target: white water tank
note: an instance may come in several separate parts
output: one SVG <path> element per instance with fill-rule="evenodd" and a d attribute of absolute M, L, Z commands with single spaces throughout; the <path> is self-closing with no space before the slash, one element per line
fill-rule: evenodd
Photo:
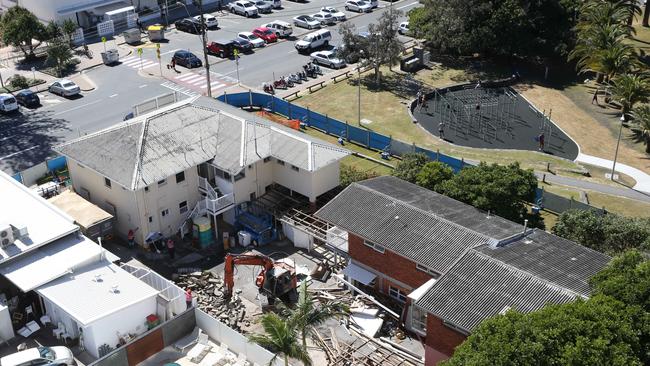
<path fill-rule="evenodd" d="M 240 246 L 245 247 L 249 246 L 251 243 L 252 237 L 250 233 L 246 231 L 243 230 L 238 232 L 238 237 Z"/>

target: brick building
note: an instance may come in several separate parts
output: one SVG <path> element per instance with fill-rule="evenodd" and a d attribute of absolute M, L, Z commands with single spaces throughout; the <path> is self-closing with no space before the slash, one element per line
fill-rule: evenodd
<path fill-rule="evenodd" d="M 536 310 L 548 303 L 564 303 L 589 296 L 588 279 L 608 263 L 610 257 L 540 230 L 527 229 L 521 225 L 481 211 L 473 207 L 391 176 L 383 176 L 351 185 L 316 213 L 317 217 L 347 231 L 350 262 L 344 273 L 359 288 L 386 295 L 402 307 L 403 321 L 406 328 L 424 338 L 426 365 L 434 365 L 452 355 L 454 350 L 481 321 L 511 308 L 526 312 Z"/>

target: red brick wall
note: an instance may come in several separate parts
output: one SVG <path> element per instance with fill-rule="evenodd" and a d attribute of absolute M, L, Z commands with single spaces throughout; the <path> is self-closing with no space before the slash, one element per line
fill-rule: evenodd
<path fill-rule="evenodd" d="M 466 339 L 465 335 L 454 330 L 444 325 L 442 320 L 428 313 L 427 320 L 427 333 L 425 342 L 426 346 L 431 348 L 434 350 L 447 356 L 451 356 L 453 353 L 455 348 L 459 345 Z M 432 351 L 429 358 L 434 358 L 433 360 L 429 359 L 425 359 L 425 365 L 430 366 L 435 365 L 441 359 L 437 356 L 434 356 Z"/>
<path fill-rule="evenodd" d="M 365 245 L 363 238 L 357 236 L 349 232 L 348 242 L 349 241 L 348 251 L 352 259 L 376 270 L 376 271 L 410 286 L 414 289 L 426 283 L 432 276 L 416 269 L 416 263 L 397 254 L 387 249 L 383 254 Z M 387 294 L 388 288 L 385 284 L 381 290 Z"/>

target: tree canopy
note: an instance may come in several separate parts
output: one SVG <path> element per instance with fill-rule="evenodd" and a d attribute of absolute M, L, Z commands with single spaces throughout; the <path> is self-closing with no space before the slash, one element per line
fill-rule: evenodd
<path fill-rule="evenodd" d="M 402 160 L 398 163 L 392 173 L 393 177 L 394 176 L 412 183 L 417 183 L 417 177 L 419 173 L 426 163 L 429 162 L 429 158 L 425 154 L 421 153 L 407 153 L 402 156 Z"/>
<path fill-rule="evenodd" d="M 416 177 L 416 182 L 418 185 L 431 190 L 437 191 L 440 184 L 453 178 L 454 174 L 453 169 L 447 165 L 439 162 L 430 161 L 423 166 Z"/>
<path fill-rule="evenodd" d="M 517 222 L 521 222 L 523 217 L 527 217 L 527 210 L 525 202 L 533 202 L 536 194 L 537 180 L 532 170 L 521 169 L 518 163 L 503 165 L 482 163 L 477 166 L 464 168 L 451 179 L 439 184 L 437 188 L 440 193 L 483 210 L 488 211 L 507 219 Z"/>
<path fill-rule="evenodd" d="M 26 57 L 34 57 L 34 50 L 44 41 L 48 39 L 49 33 L 44 25 L 39 21 L 37 17 L 28 10 L 19 6 L 15 6 L 8 9 L 6 13 L 0 19 L 0 25 L 1 35 L 3 43 L 12 45 L 20 48 Z M 38 43 L 33 43 L 34 39 Z"/>
<path fill-rule="evenodd" d="M 479 53 L 491 56 L 542 56 L 565 55 L 573 44 L 575 15 L 580 0 L 424 0 L 424 6 L 409 11 L 409 28 L 417 38 L 424 38 L 433 47 L 445 53 L 458 54 L 468 54 Z"/>
<path fill-rule="evenodd" d="M 630 250 L 614 258 L 605 269 L 600 272 L 591 279 L 591 285 L 595 294 L 601 294 L 610 296 L 626 304 L 641 307 L 645 312 L 650 312 L 650 260 L 646 259 L 638 250 Z"/>
<path fill-rule="evenodd" d="M 596 250 L 610 254 L 617 254 L 629 249 L 650 249 L 650 218 L 632 218 L 609 213 L 605 215 L 601 215 L 593 211 L 583 210 L 569 210 L 561 214 L 552 230 L 554 234 L 581 244 Z"/>

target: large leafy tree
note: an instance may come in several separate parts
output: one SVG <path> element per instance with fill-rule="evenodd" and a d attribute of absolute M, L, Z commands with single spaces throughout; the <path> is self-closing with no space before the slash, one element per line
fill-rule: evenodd
<path fill-rule="evenodd" d="M 35 56 L 34 50 L 44 41 L 48 40 L 48 33 L 45 27 L 37 18 L 37 17 L 28 10 L 20 6 L 16 6 L 9 9 L 0 20 L 1 35 L 3 43 L 19 47 L 27 59 Z"/>
<path fill-rule="evenodd" d="M 374 172 L 361 170 L 353 166 L 345 164 L 341 164 L 340 169 L 340 187 L 346 187 L 355 182 L 361 181 L 375 177 L 376 175 Z"/>
<path fill-rule="evenodd" d="M 608 266 L 591 279 L 591 283 L 594 293 L 610 296 L 628 305 L 641 307 L 646 312 L 650 312 L 650 260 L 644 257 L 642 253 L 636 250 L 630 250 L 613 259 Z"/>
<path fill-rule="evenodd" d="M 596 296 L 587 301 L 582 300 L 562 305 L 549 305 L 536 312 L 525 314 L 514 311 L 488 319 L 479 325 L 448 361 L 444 362 L 444 366 L 517 365 L 626 365 L 631 366 L 642 365 L 648 360 L 642 344 L 644 335 L 648 333 L 647 316 L 637 309 L 628 307 L 623 303 L 607 296 Z"/>
<path fill-rule="evenodd" d="M 47 50 L 47 56 L 46 63 L 50 64 L 55 66 L 57 71 L 58 76 L 61 76 L 63 69 L 67 66 L 69 62 L 73 57 L 72 50 L 71 50 L 68 42 L 61 37 L 59 37 L 49 42 Z"/>
<path fill-rule="evenodd" d="M 554 234 L 599 251 L 611 254 L 617 254 L 629 249 L 639 248 L 647 250 L 650 246 L 650 219 L 644 218 L 632 218 L 613 214 L 601 215 L 593 211 L 583 210 L 569 210 L 561 214 L 552 230 Z"/>
<path fill-rule="evenodd" d="M 419 173 L 426 163 L 429 162 L 429 158 L 425 154 L 421 153 L 407 153 L 402 156 L 402 160 L 398 163 L 392 173 L 392 175 L 412 183 L 417 183 L 417 177 Z"/>
<path fill-rule="evenodd" d="M 425 188 L 436 191 L 439 185 L 444 182 L 453 178 L 454 172 L 452 168 L 445 164 L 438 162 L 430 161 L 422 167 L 416 178 L 416 183 Z"/>
<path fill-rule="evenodd" d="M 517 162 L 506 166 L 502 165 L 482 163 L 478 166 L 465 168 L 452 178 L 438 185 L 439 192 L 483 210 L 488 211 L 510 220 L 521 222 L 526 215 L 526 207 L 525 202 L 533 202 L 536 194 L 537 180 L 532 170 L 522 170 Z"/>
<path fill-rule="evenodd" d="M 409 12 L 409 27 L 417 38 L 424 38 L 433 47 L 446 53 L 461 54 L 479 53 L 495 56 L 542 56 L 565 55 L 573 42 L 574 15 L 580 1 L 575 0 L 424 0 L 424 5 Z"/>
<path fill-rule="evenodd" d="M 650 154 L 650 105 L 644 104 L 633 109 L 632 114 L 634 121 L 639 132 L 644 141 L 646 153 Z"/>
<path fill-rule="evenodd" d="M 282 317 L 274 313 L 267 313 L 261 317 L 261 324 L 264 330 L 265 334 L 255 334 L 249 335 L 249 340 L 260 345 L 274 353 L 283 355 L 285 366 L 289 366 L 289 358 L 294 358 L 300 360 L 305 366 L 312 366 L 312 361 L 307 351 L 301 345 L 296 332 L 296 324 L 286 317 Z"/>

